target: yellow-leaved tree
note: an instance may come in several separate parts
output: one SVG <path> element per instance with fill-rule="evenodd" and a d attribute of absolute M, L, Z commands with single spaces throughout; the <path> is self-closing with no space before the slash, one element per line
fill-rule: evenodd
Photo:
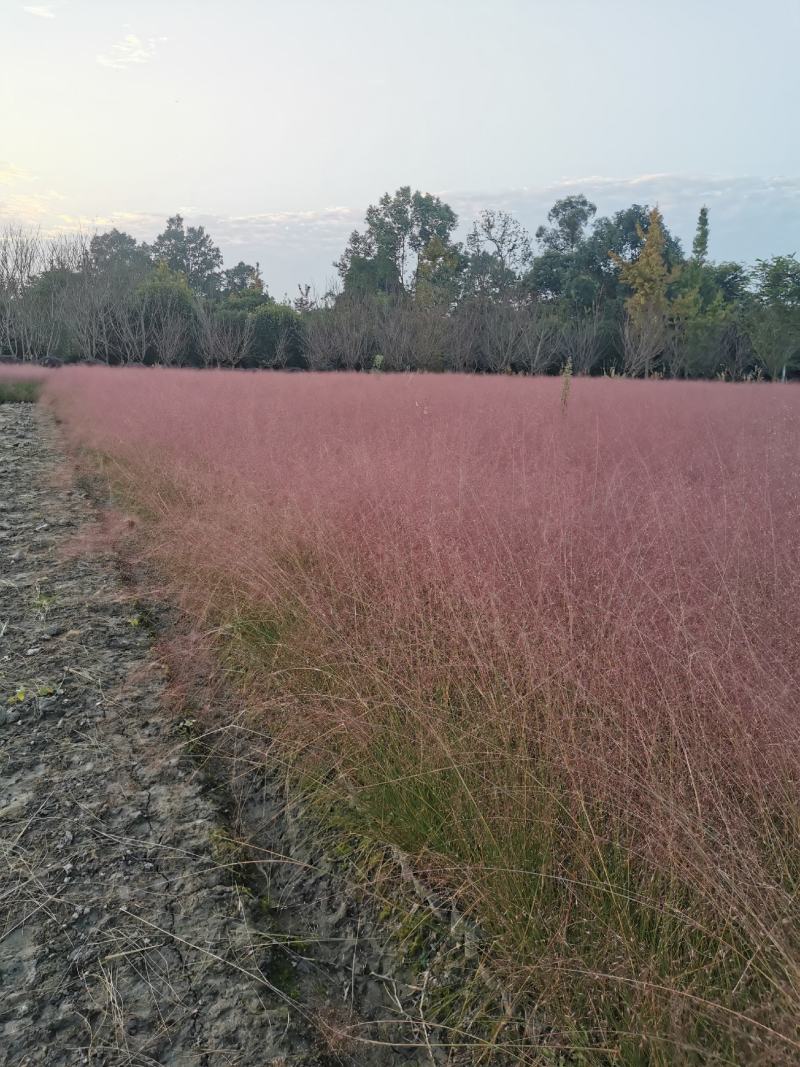
<path fill-rule="evenodd" d="M 649 212 L 647 233 L 637 224 L 637 231 L 644 244 L 636 260 L 624 260 L 614 252 L 610 256 L 619 267 L 621 281 L 632 290 L 625 304 L 626 314 L 622 332 L 623 351 L 626 373 L 648 377 L 667 344 L 670 312 L 669 287 L 677 278 L 677 272 L 669 268 L 664 258 L 665 240 L 662 215 L 657 206 Z"/>

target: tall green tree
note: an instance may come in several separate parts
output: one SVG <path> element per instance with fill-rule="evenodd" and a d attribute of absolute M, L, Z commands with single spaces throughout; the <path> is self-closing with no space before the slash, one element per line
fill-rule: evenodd
<path fill-rule="evenodd" d="M 222 289 L 225 295 L 241 292 L 251 289 L 263 294 L 265 288 L 259 264 L 253 266 L 241 261 L 233 267 L 225 270 L 223 274 Z"/>
<path fill-rule="evenodd" d="M 132 280 L 135 285 L 137 279 L 141 280 L 151 269 L 150 257 L 146 246 L 137 242 L 135 238 L 115 228 L 108 232 L 94 235 L 89 244 L 89 257 L 92 268 L 100 273 L 106 274 L 121 280 Z"/>
<path fill-rule="evenodd" d="M 650 224 L 650 209 L 637 203 L 608 217 L 594 218 L 596 207 L 583 196 L 558 200 L 549 213 L 550 227 L 540 227 L 537 231 L 539 251 L 526 278 L 526 288 L 548 299 L 564 299 L 567 308 L 582 314 L 597 304 L 622 303 L 620 291 L 619 260 L 631 261 L 639 255 Z M 680 243 L 662 223 L 665 261 L 672 267 L 683 259 Z"/>
<path fill-rule="evenodd" d="M 186 278 L 190 288 L 196 293 L 207 297 L 216 296 L 220 289 L 223 258 L 221 252 L 202 226 L 185 226 L 183 217 L 179 214 L 168 218 L 164 231 L 158 236 L 149 251 L 154 261 L 166 265 L 170 270 L 182 273 Z"/>
<path fill-rule="evenodd" d="M 708 208 L 703 204 L 699 213 L 696 231 L 692 247 L 692 256 L 695 262 L 701 264 L 705 263 L 708 255 L 709 225 Z"/>
<path fill-rule="evenodd" d="M 354 231 L 343 254 L 335 264 L 346 291 L 379 292 L 414 292 L 419 257 L 433 239 L 448 248 L 458 220 L 452 209 L 439 198 L 419 191 L 412 192 L 410 186 L 403 186 L 393 195 L 385 193 L 376 205 L 370 205 L 365 216 L 366 228 L 364 232 Z"/>
<path fill-rule="evenodd" d="M 786 377 L 789 371 L 800 365 L 800 263 L 793 254 L 786 256 L 776 256 L 768 260 L 758 260 L 752 274 L 754 286 L 753 304 L 748 321 L 748 333 L 755 353 L 762 367 L 773 380 Z"/>
<path fill-rule="evenodd" d="M 576 194 L 558 200 L 548 214 L 549 227 L 541 226 L 536 230 L 536 237 L 543 250 L 561 253 L 574 253 L 584 238 L 586 229 L 597 210 L 596 205 L 591 202 L 582 194 Z"/>

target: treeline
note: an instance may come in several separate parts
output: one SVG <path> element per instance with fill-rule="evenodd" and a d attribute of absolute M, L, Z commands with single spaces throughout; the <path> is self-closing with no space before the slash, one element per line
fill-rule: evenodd
<path fill-rule="evenodd" d="M 509 213 L 482 211 L 464 242 L 455 240 L 458 218 L 443 200 L 404 187 L 367 209 L 364 230 L 353 232 L 336 267 L 339 280 L 334 290 L 318 296 L 304 285 L 292 304 L 270 297 L 257 264 L 224 269 L 221 252 L 202 227 L 187 227 L 178 214 L 151 245 L 120 232 L 47 239 L 13 227 L 0 234 L 0 357 L 47 362 L 89 361 L 172 365 L 330 369 L 553 373 L 569 363 L 575 373 L 783 379 L 795 373 L 800 362 L 800 265 L 793 254 L 758 261 L 754 267 L 709 260 L 709 215 L 703 206 L 689 255 L 667 228 L 658 209 L 635 205 L 604 218 L 582 194 L 558 200 L 533 238 Z"/>

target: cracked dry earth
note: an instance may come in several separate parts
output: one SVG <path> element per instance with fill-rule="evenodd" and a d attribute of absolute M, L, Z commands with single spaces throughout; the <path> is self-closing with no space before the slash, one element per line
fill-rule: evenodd
<path fill-rule="evenodd" d="M 220 800 L 185 753 L 177 729 L 160 707 L 166 674 L 110 557 L 85 558 L 62 551 L 94 513 L 81 489 L 55 487 L 61 459 L 51 418 L 32 404 L 0 407 L 0 1064 L 58 1067 L 75 1064 L 134 1065 L 167 1064 L 177 1067 L 420 1062 L 417 1051 L 362 1047 L 352 1052 L 323 1045 L 308 1012 L 294 1010 L 290 997 L 268 978 L 255 903 L 215 861 L 214 836 L 221 822 Z"/>

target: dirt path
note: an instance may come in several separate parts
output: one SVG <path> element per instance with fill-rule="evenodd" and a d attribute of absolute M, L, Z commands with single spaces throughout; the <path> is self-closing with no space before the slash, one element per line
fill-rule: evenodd
<path fill-rule="evenodd" d="M 328 900 L 322 908 L 339 955 L 325 962 L 324 982 L 318 965 L 281 957 L 282 983 L 275 978 L 275 950 L 254 899 L 226 875 L 219 853 L 220 801 L 183 753 L 182 738 L 159 707 L 166 679 L 111 559 L 69 558 L 60 550 L 93 515 L 82 491 L 52 486 L 60 460 L 48 415 L 31 405 L 0 405 L 0 1063 L 17 1065 L 120 1064 L 221 1065 L 432 1062 L 430 1051 L 326 1048 L 305 994 L 315 991 L 319 1003 L 329 1003 L 346 962 L 348 987 L 381 1014 L 384 988 L 371 975 L 381 957 L 377 950 L 365 961 L 346 945 L 341 924 L 349 922 L 347 901 Z M 312 884 L 305 894 L 312 912 L 321 890 Z M 297 998 L 308 1006 L 300 1012 L 290 1003 Z"/>

